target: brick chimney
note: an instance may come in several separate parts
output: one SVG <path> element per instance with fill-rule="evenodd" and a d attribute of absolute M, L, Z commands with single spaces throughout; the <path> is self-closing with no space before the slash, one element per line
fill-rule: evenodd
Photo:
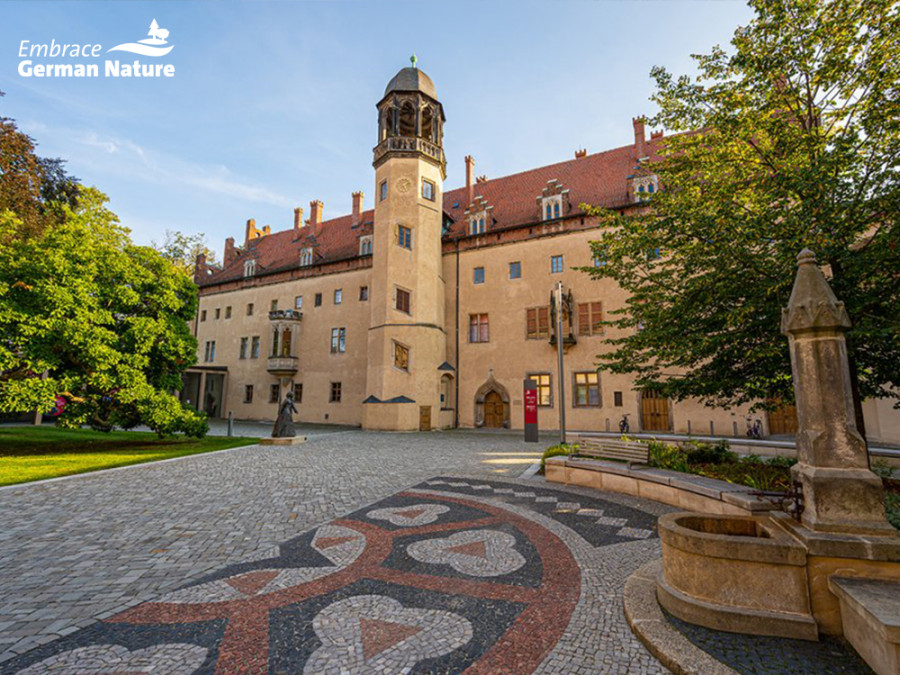
<path fill-rule="evenodd" d="M 324 205 L 322 201 L 316 200 L 310 201 L 310 211 L 309 224 L 312 226 L 316 226 L 321 225 Z"/>
<path fill-rule="evenodd" d="M 225 240 L 225 247 L 223 259 L 224 266 L 228 266 L 236 259 L 237 255 L 234 244 L 234 237 L 230 237 Z"/>
<path fill-rule="evenodd" d="M 362 191 L 352 192 L 352 225 L 355 226 L 360 223 L 364 197 L 364 193 Z"/>
<path fill-rule="evenodd" d="M 201 252 L 195 257 L 194 278 L 195 280 L 199 279 L 203 277 L 206 271 L 207 263 L 207 258 L 206 254 Z"/>
<path fill-rule="evenodd" d="M 663 138 L 664 134 L 663 130 L 660 130 L 656 131 L 651 131 L 651 141 L 655 141 L 660 139 Z"/>
<path fill-rule="evenodd" d="M 637 159 L 647 157 L 645 135 L 645 123 L 643 117 L 633 118 L 635 154 Z"/>
<path fill-rule="evenodd" d="M 587 155 L 587 150 L 583 148 L 581 149 L 577 149 L 575 152 L 575 158 L 577 159 L 581 159 L 586 157 Z"/>
<path fill-rule="evenodd" d="M 259 236 L 259 234 L 256 228 L 254 219 L 249 219 L 246 221 L 245 234 L 245 238 L 244 243 L 245 245 L 251 240 Z"/>
<path fill-rule="evenodd" d="M 304 226 L 303 221 L 303 216 L 304 212 L 302 207 L 296 207 L 294 210 L 293 228 L 295 232 L 299 230 Z"/>
<path fill-rule="evenodd" d="M 470 155 L 465 156 L 466 171 L 467 207 L 474 201 L 474 158 Z"/>

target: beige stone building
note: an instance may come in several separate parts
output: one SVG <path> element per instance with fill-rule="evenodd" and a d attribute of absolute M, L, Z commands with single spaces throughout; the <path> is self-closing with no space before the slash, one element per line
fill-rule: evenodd
<path fill-rule="evenodd" d="M 550 311 L 551 291 L 560 281 L 569 300 L 563 329 L 566 427 L 579 430 L 615 430 L 626 415 L 632 430 L 690 432 L 697 434 L 745 435 L 748 409 L 711 409 L 693 402 L 672 402 L 635 389 L 631 378 L 596 372 L 595 356 L 604 349 L 604 314 L 624 303 L 623 292 L 609 280 L 596 281 L 575 268 L 593 265 L 589 244 L 597 224 L 578 205 L 595 204 L 625 211 L 642 208 L 641 195 L 657 189 L 651 168 L 662 133 L 646 138 L 643 121 L 634 119 L 632 143 L 596 155 L 577 150 L 573 159 L 499 178 L 475 177 L 474 159 L 466 157 L 466 186 L 445 192 L 444 113 L 432 81 L 420 70 L 405 67 L 390 81 L 377 108 L 377 143 L 374 149 L 374 208 L 365 209 L 363 192 L 353 193 L 351 214 L 325 219 L 323 203 L 311 201 L 308 216 L 295 208 L 292 228 L 276 232 L 248 220 L 241 246 L 227 238 L 221 268 L 197 261 L 200 305 L 194 328 L 199 342 L 198 365 L 188 371 L 182 398 L 213 416 L 272 420 L 285 393 L 293 390 L 299 421 L 404 430 L 461 427 L 523 427 L 523 379 L 538 381 L 540 427 L 558 428 L 560 407 L 555 336 Z M 900 415 L 886 402 L 868 402 L 865 409 L 870 438 L 900 443 Z M 796 421 L 790 409 L 760 417 L 766 434 L 792 433 Z"/>

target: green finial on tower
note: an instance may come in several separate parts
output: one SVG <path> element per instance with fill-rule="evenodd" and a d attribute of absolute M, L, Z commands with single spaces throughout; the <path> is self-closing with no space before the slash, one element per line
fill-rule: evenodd
<path fill-rule="evenodd" d="M 412 66 L 415 70 L 417 67 L 417 60 L 418 60 L 414 52 L 410 58 L 410 61 L 412 65 Z"/>

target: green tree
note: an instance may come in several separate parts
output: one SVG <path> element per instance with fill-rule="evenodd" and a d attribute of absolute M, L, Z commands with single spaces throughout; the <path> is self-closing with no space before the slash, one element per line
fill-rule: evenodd
<path fill-rule="evenodd" d="M 900 18 L 897 0 L 752 0 L 755 18 L 735 33 L 729 50 L 716 47 L 707 55 L 694 56 L 699 75 L 675 77 L 662 67 L 652 69 L 659 112 L 651 122 L 676 133 L 665 140 L 661 162 L 642 165 L 638 171 L 656 173 L 662 190 L 649 197 L 647 210 L 628 214 L 596 210 L 605 226 L 592 251 L 605 264 L 589 270 L 596 278 L 612 278 L 631 295 L 625 307 L 610 316 L 620 336 L 607 341 L 614 349 L 599 357 L 602 367 L 618 373 L 637 373 L 637 386 L 656 388 L 673 398 L 697 397 L 714 406 L 793 399 L 787 341 L 779 332 L 780 312 L 789 299 L 798 251 L 809 246 L 824 266 L 837 297 L 844 301 L 854 325 L 847 337 L 859 424 L 862 428 L 860 398 L 896 396 L 900 378 L 900 234 L 897 223 L 900 188 Z"/>
<path fill-rule="evenodd" d="M 134 245 L 114 214 L 104 206 L 106 197 L 94 189 L 81 189 L 77 207 L 62 206 L 63 220 L 28 237 L 15 236 L 23 222 L 11 209 L 0 211 L 0 360 L 0 411 L 50 410 L 59 395 L 67 401 L 59 423 L 68 426 L 88 424 L 96 428 L 132 427 L 142 423 L 163 435 L 179 431 L 200 436 L 206 431 L 205 417 L 185 408 L 171 392 L 181 388 L 181 373 L 196 360 L 196 342 L 188 329 L 197 307 L 197 288 L 190 279 L 155 249 Z"/>
<path fill-rule="evenodd" d="M 205 235 L 201 233 L 190 235 L 177 231 L 166 229 L 165 237 L 162 242 L 151 241 L 151 246 L 158 251 L 167 259 L 186 274 L 193 276 L 197 256 L 201 254 L 206 256 L 207 263 L 215 265 L 215 253 L 208 248 Z"/>

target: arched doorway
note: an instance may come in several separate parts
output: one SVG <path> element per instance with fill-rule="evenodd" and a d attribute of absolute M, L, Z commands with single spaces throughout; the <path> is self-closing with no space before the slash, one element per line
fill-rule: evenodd
<path fill-rule="evenodd" d="M 475 410 L 474 423 L 475 427 L 509 428 L 510 402 L 509 396 L 505 387 L 496 381 L 491 373 L 487 380 L 477 391 L 475 397 Z"/>
<path fill-rule="evenodd" d="M 495 391 L 492 391 L 485 396 L 484 409 L 484 426 L 490 428 L 502 428 L 504 421 L 504 405 L 500 394 Z"/>

